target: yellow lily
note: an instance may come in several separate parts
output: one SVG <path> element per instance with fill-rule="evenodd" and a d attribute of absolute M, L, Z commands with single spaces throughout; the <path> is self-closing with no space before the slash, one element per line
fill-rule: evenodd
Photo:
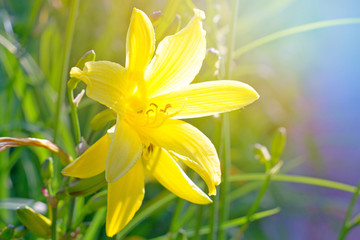
<path fill-rule="evenodd" d="M 101 138 L 82 155 L 63 170 L 64 175 L 82 178 L 87 178 L 105 171 L 105 176 L 108 183 L 108 204 L 106 230 L 108 236 L 112 236 L 121 230 L 132 218 L 141 205 L 144 195 L 144 171 L 147 171 L 166 188 L 178 196 L 191 202 L 199 204 L 209 204 L 211 200 L 185 173 L 179 165 L 179 160 L 198 173 L 206 183 L 209 190 L 209 195 L 216 194 L 216 185 L 220 184 L 221 178 L 220 164 L 215 148 L 209 139 L 196 128 L 180 119 L 206 116 L 238 109 L 256 100 L 259 96 L 253 88 L 246 84 L 235 81 L 224 80 L 190 84 L 199 71 L 206 52 L 205 32 L 202 26 L 202 20 L 205 16 L 201 10 L 194 9 L 195 15 L 185 28 L 174 35 L 166 37 L 160 42 L 154 56 L 155 46 L 154 29 L 147 15 L 138 9 L 134 9 L 127 35 L 126 50 L 126 68 L 116 63 L 105 61 L 87 62 L 83 70 L 73 66 L 70 76 L 81 80 L 87 85 L 86 92 L 89 97 L 107 106 L 117 114 L 117 124 L 108 130 L 107 134 Z"/>

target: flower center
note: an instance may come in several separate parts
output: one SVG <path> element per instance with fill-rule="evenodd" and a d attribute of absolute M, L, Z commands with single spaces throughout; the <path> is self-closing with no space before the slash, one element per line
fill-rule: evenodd
<path fill-rule="evenodd" d="M 172 113 L 174 114 L 169 114 L 168 110 L 172 107 L 171 104 L 167 104 L 162 108 L 160 108 L 157 104 L 153 103 L 150 103 L 146 108 L 139 110 L 136 113 L 137 117 L 137 124 L 141 126 L 153 128 L 160 127 L 167 119 L 172 117 L 179 113 L 178 112 Z"/>

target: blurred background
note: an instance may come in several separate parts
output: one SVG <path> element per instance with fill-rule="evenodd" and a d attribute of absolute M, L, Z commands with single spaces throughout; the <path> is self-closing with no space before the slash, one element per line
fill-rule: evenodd
<path fill-rule="evenodd" d="M 287 128 L 288 140 L 283 159 L 285 163 L 282 172 L 328 179 L 354 185 L 360 180 L 360 132 L 359 128 L 360 118 L 360 53 L 360 23 L 324 28 L 288 36 L 255 48 L 243 54 L 234 54 L 231 78 L 250 84 L 258 91 L 261 97 L 258 101 L 242 110 L 231 113 L 232 172 L 237 174 L 259 172 L 264 172 L 263 165 L 255 159 L 252 149 L 255 142 L 269 146 L 276 129 L 281 126 Z M 61 56 L 63 52 L 70 0 L 1 0 L 0 5 L 0 120 L 0 136 L 23 137 L 34 137 L 52 139 L 57 90 L 62 68 Z M 303 185 L 273 182 L 261 205 L 261 209 L 281 207 L 280 213 L 251 224 L 245 235 L 245 239 L 336 239 L 343 221 L 351 197 L 350 193 Z M 258 0 L 250 1 L 240 0 L 237 21 L 235 49 L 239 49 L 256 40 L 278 31 L 305 24 L 321 21 L 348 18 L 360 18 L 360 2 L 356 0 L 337 1 L 333 0 Z M 72 67 L 84 53 L 92 49 L 97 53 L 97 60 L 110 60 L 124 65 L 126 34 L 132 8 L 137 7 L 149 15 L 157 11 L 164 11 L 167 1 L 163 0 L 142 1 L 92 0 L 82 0 L 76 24 L 70 63 Z M 15 201 L 30 199 L 41 201 L 45 199 L 41 192 L 42 182 L 39 173 L 39 166 L 49 153 L 35 148 L 18 148 L 0 154 L 0 199 L 4 199 L 0 215 L 0 229 L 10 223 L 18 224 L 15 215 L 5 200 L 11 198 Z M 207 81 L 221 78 L 227 51 L 226 45 L 229 28 L 231 7 L 228 1 L 222 0 L 181 1 L 177 10 L 183 27 L 193 15 L 192 10 L 194 6 L 205 11 L 207 18 L 204 26 L 207 31 L 207 46 L 218 49 L 221 63 L 218 75 L 213 59 L 218 56 L 212 53 L 208 55 L 203 67 L 195 81 Z M 164 209 L 148 219 L 131 233 L 147 238 L 158 236 L 166 233 L 177 202 L 173 202 Z M 78 109 L 82 134 L 87 140 L 91 131 L 89 123 L 93 116 L 104 108 L 86 97 L 80 104 Z M 74 156 L 74 145 L 68 107 L 64 106 L 61 118 L 59 145 Z M 258 191 L 252 191 L 232 201 L 230 219 L 245 215 Z M 213 116 L 189 121 L 213 139 L 218 119 Z M 162 188 L 155 183 L 148 183 L 146 200 L 153 198 Z M 349 234 L 348 239 L 358 239 L 360 230 L 356 229 Z M 234 191 L 248 183 L 238 183 L 231 186 Z M 228 231 L 228 238 L 239 229 L 235 228 Z M 97 132 L 91 143 L 104 132 Z M 190 222 L 183 224 L 183 229 L 189 229 Z M 184 209 L 193 206 L 186 202 Z"/>

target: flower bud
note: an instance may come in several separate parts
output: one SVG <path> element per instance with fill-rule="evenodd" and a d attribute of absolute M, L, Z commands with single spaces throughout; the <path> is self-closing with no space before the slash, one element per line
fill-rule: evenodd
<path fill-rule="evenodd" d="M 13 225 L 9 225 L 2 229 L 2 231 L 0 233 L 0 239 L 3 240 L 9 240 L 13 238 L 15 227 Z"/>
<path fill-rule="evenodd" d="M 26 233 L 27 232 L 25 226 L 23 225 L 19 225 L 21 226 L 18 226 L 15 228 L 14 235 L 15 238 L 23 238 L 23 237 Z"/>
<path fill-rule="evenodd" d="M 96 194 L 89 199 L 84 207 L 86 209 L 86 213 L 89 213 L 97 210 L 102 207 L 105 207 L 107 203 L 107 191 L 105 190 L 106 191 L 102 191 Z"/>
<path fill-rule="evenodd" d="M 270 154 L 268 150 L 265 146 L 262 145 L 257 143 L 257 144 L 254 145 L 254 151 L 255 157 L 261 161 L 263 163 L 264 163 L 266 170 L 270 170 L 271 168 L 272 167 L 270 162 L 271 158 Z"/>
<path fill-rule="evenodd" d="M 116 119 L 116 115 L 115 114 L 112 110 L 108 109 L 105 110 L 99 113 L 94 116 L 90 123 L 90 125 L 93 131 L 98 131 L 104 128 L 108 122 L 109 122 Z"/>
<path fill-rule="evenodd" d="M 41 169 L 41 174 L 44 182 L 46 183 L 50 181 L 53 177 L 53 159 L 50 157 L 46 159 L 45 160 L 42 164 Z"/>
<path fill-rule="evenodd" d="M 86 52 L 79 60 L 75 66 L 81 69 L 85 66 L 85 63 L 91 61 L 95 61 L 96 55 L 94 51 L 95 50 L 91 50 L 87 52 Z M 72 90 L 76 88 L 77 85 L 80 80 L 73 78 L 71 78 L 67 83 L 68 88 Z"/>
<path fill-rule="evenodd" d="M 107 183 L 105 179 L 105 174 L 104 172 L 102 173 L 90 178 L 76 180 L 70 183 L 66 190 L 67 190 L 67 193 L 73 196 L 85 196 L 93 193 L 101 189 Z"/>
<path fill-rule="evenodd" d="M 21 223 L 25 225 L 27 229 L 35 235 L 40 237 L 47 238 L 51 237 L 51 221 L 47 218 L 41 214 L 37 213 L 32 209 L 26 206 L 22 206 L 24 207 L 19 207 L 17 210 L 17 216 Z"/>
<path fill-rule="evenodd" d="M 278 162 L 279 162 L 281 156 L 283 152 L 286 141 L 286 129 L 282 127 L 280 127 L 277 131 L 273 139 L 273 141 L 271 147 L 271 154 L 272 158 L 271 159 L 272 165 L 274 165 Z"/>

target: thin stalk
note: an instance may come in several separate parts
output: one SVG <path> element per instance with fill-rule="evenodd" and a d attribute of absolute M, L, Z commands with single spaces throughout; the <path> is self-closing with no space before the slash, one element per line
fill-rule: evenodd
<path fill-rule="evenodd" d="M 205 206 L 201 205 L 199 207 L 198 205 L 197 219 L 194 231 L 194 235 L 193 240 L 199 240 L 200 238 L 200 231 L 203 215 L 203 211 L 204 207 Z"/>
<path fill-rule="evenodd" d="M 71 239 L 71 234 L 70 234 L 72 230 L 72 225 L 74 213 L 75 207 L 75 201 L 76 201 L 75 197 L 70 197 L 69 202 L 69 207 L 67 223 L 66 228 L 66 232 L 65 230 L 66 235 L 66 239 Z"/>
<path fill-rule="evenodd" d="M 350 18 L 346 19 L 338 19 L 323 21 L 316 22 L 308 24 L 297 26 L 273 33 L 259 39 L 253 41 L 245 45 L 238 49 L 234 53 L 234 58 L 237 58 L 242 55 L 251 50 L 264 45 L 273 41 L 281 39 L 288 36 L 294 35 L 300 33 L 323 28 L 345 25 L 360 24 L 360 18 Z"/>
<path fill-rule="evenodd" d="M 179 198 L 177 202 L 177 205 L 171 221 L 170 228 L 170 232 L 172 233 L 171 238 L 172 240 L 173 238 L 173 234 L 175 234 L 177 232 L 179 216 L 180 216 L 183 206 L 185 202 L 184 200 Z"/>
<path fill-rule="evenodd" d="M 216 239 L 217 232 L 218 228 L 218 221 L 219 195 L 215 195 L 210 198 L 214 201 L 213 202 L 210 206 L 209 223 L 209 229 L 208 240 Z M 222 118 L 215 118 L 216 127 L 214 136 L 213 138 L 213 142 L 215 146 L 216 146 L 219 153 L 219 155 L 221 155 L 222 147 L 221 141 L 222 125 Z"/>
<path fill-rule="evenodd" d="M 247 220 L 246 216 L 230 220 L 226 222 L 222 225 L 219 227 L 222 229 L 227 229 L 232 227 L 239 226 L 245 224 Z M 267 217 L 271 216 L 278 213 L 280 210 L 279 208 L 275 208 L 273 209 L 272 209 L 256 213 L 253 216 L 252 221 L 258 220 Z M 210 230 L 209 226 L 205 226 L 200 228 L 200 235 L 202 235 L 209 234 Z M 187 237 L 191 237 L 195 234 L 193 230 L 185 230 Z M 163 240 L 168 239 L 168 238 L 167 234 L 163 236 L 157 237 L 150 240 Z"/>
<path fill-rule="evenodd" d="M 249 226 L 255 212 L 256 212 L 260 205 L 261 201 L 269 186 L 271 179 L 272 176 L 270 172 L 269 171 L 266 173 L 266 177 L 260 190 L 253 204 L 247 214 L 247 219 L 246 223 L 242 226 L 239 232 L 235 238 L 233 239 L 241 239 L 245 231 L 248 227 Z"/>
<path fill-rule="evenodd" d="M 55 121 L 54 134 L 54 142 L 57 143 L 58 138 L 60 118 L 61 110 L 64 100 L 65 89 L 68 76 L 68 72 L 70 59 L 71 48 L 72 44 L 76 20 L 76 16 L 78 12 L 79 4 L 79 0 L 72 0 L 70 8 L 70 14 L 67 25 L 64 52 L 62 62 L 63 62 L 61 79 L 60 79 L 58 87 L 58 97 L 57 101 Z"/>
<path fill-rule="evenodd" d="M 228 193 L 230 189 L 230 182 L 228 179 L 230 175 L 231 161 L 231 144 L 230 123 L 229 114 L 225 113 L 223 116 L 223 126 L 224 150 L 224 154 L 222 160 L 222 181 L 220 199 L 220 207 L 219 224 L 222 225 L 228 219 L 229 215 L 229 206 Z M 232 11 L 227 47 L 227 57 L 225 67 L 225 79 L 230 79 L 231 75 L 231 69 L 232 55 L 234 46 L 235 38 L 236 22 L 239 5 L 239 0 L 232 0 Z M 219 239 L 221 240 L 226 238 L 226 233 L 224 229 L 219 229 Z"/>
<path fill-rule="evenodd" d="M 308 185 L 319 186 L 333 189 L 340 190 L 348 192 L 355 193 L 355 192 L 357 188 L 354 186 L 328 180 L 316 178 L 304 176 L 291 175 L 281 174 L 277 174 L 272 176 L 271 180 L 274 181 L 284 182 L 299 183 Z M 266 174 L 260 173 L 261 174 L 254 173 L 256 174 L 244 174 L 231 176 L 230 180 L 231 182 L 238 181 L 264 181 L 266 177 Z"/>
<path fill-rule="evenodd" d="M 352 199 L 349 205 L 346 216 L 341 229 L 338 240 L 342 240 L 345 239 L 346 236 L 349 231 L 353 226 L 350 225 L 350 222 L 353 210 L 360 192 L 360 181 L 356 189 L 356 190 L 353 195 Z"/>
<path fill-rule="evenodd" d="M 74 133 L 75 143 L 77 144 L 81 142 L 81 133 L 80 128 L 77 111 L 77 108 L 74 102 L 73 90 L 69 88 L 68 89 L 68 97 L 71 111 L 71 115 L 73 127 Z"/>
<path fill-rule="evenodd" d="M 51 228 L 52 236 L 52 240 L 57 240 L 57 206 L 51 206 Z"/>
<path fill-rule="evenodd" d="M 216 239 L 216 236 L 218 224 L 217 212 L 218 208 L 218 195 L 216 195 L 211 197 L 212 201 L 213 200 L 212 206 L 211 204 L 210 209 L 209 220 L 210 218 L 209 224 L 209 228 L 208 226 L 209 231 L 208 238 L 206 239 L 211 240 Z"/>

